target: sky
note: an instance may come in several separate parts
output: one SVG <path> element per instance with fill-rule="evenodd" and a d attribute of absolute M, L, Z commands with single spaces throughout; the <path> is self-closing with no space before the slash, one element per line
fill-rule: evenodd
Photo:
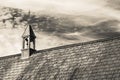
<path fill-rule="evenodd" d="M 104 4 L 104 3 L 98 0 L 73 0 L 75 1 L 71 0 L 1 0 L 0 4 L 5 6 L 18 7 L 16 8 L 29 9 L 35 10 L 46 9 L 56 9 L 68 11 L 73 11 L 71 10 L 75 11 L 82 10 L 79 12 L 84 11 L 93 10 L 97 8 L 100 8 L 102 4 L 103 6 Z M 98 2 L 99 4 L 99 5 L 97 4 Z"/>
<path fill-rule="evenodd" d="M 27 10 L 36 11 L 44 11 L 50 13 L 50 12 L 55 13 L 64 13 L 72 15 L 78 15 L 82 14 L 85 15 L 89 15 L 98 17 L 101 16 L 99 17 L 105 16 L 109 17 L 120 18 L 118 15 L 119 15 L 119 10 L 118 12 L 119 6 L 120 1 L 118 0 L 110 1 L 112 0 L 0 0 L 0 5 L 3 6 L 13 7 Z"/>
<path fill-rule="evenodd" d="M 81 26 L 85 27 L 85 25 L 92 25 L 91 29 L 84 28 L 85 32 L 81 32 L 77 31 L 73 33 L 74 32 L 69 32 L 70 31 L 71 31 L 69 27 L 65 27 L 68 31 L 69 33 L 60 33 L 56 34 L 60 36 L 58 37 L 55 36 L 51 37 L 50 36 L 49 34 L 40 33 L 41 35 L 37 41 L 41 46 L 38 47 L 38 49 L 50 48 L 51 47 L 67 44 L 71 43 L 75 43 L 76 41 L 76 40 L 72 42 L 73 41 L 67 41 L 62 38 L 67 38 L 75 37 L 76 38 L 80 37 L 79 41 L 76 42 L 81 42 L 92 40 L 97 37 L 99 36 L 106 37 L 106 34 L 107 34 L 107 36 L 112 37 L 115 35 L 119 35 L 119 33 L 116 33 L 117 30 L 120 31 L 120 23 L 119 25 L 120 17 L 120 1 L 118 0 L 0 0 L 0 5 L 3 6 L 17 8 L 29 11 L 28 10 L 36 12 L 41 12 L 45 13 L 56 14 L 58 13 L 70 15 L 74 21 L 78 24 L 83 25 Z M 5 30 L 0 30 L 0 40 L 1 38 L 0 44 L 3 46 L 0 46 L 0 56 L 12 55 L 13 53 L 17 54 L 16 53 L 20 52 L 21 46 L 21 35 L 23 30 L 16 30 L 18 29 L 12 30 L 7 30 L 3 29 Z M 108 34 L 108 33 L 105 34 L 100 34 L 99 31 L 103 30 L 103 32 L 106 32 L 106 29 L 112 32 L 108 35 Z M 82 36 L 79 35 L 83 34 L 82 35 Z M 92 35 L 95 34 L 95 36 Z M 58 38 L 60 37 L 63 37 L 61 38 Z M 92 33 L 95 32 L 97 33 Z M 43 45 L 40 44 L 42 43 Z M 11 33 L 11 37 L 10 35 Z M 89 33 L 89 37 L 88 35 Z M 54 37 L 54 41 L 53 39 Z M 39 41 L 40 39 L 40 43 Z M 86 36 L 88 37 L 85 37 Z M 59 41 L 60 40 L 62 41 Z M 13 44 L 15 45 L 12 45 Z"/>

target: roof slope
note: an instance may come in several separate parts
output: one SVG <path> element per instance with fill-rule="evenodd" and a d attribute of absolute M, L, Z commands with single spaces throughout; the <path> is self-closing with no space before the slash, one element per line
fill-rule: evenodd
<path fill-rule="evenodd" d="M 120 76 L 120 38 L 114 38 L 116 39 L 104 40 L 96 41 L 85 43 L 76 44 L 72 45 L 64 46 L 56 48 L 40 51 L 36 52 L 38 53 L 33 55 L 28 59 L 22 60 L 19 58 L 21 56 L 14 56 L 7 58 L 3 57 L 5 58 L 0 59 L 0 78 L 3 80 L 104 80 L 119 80 Z"/>

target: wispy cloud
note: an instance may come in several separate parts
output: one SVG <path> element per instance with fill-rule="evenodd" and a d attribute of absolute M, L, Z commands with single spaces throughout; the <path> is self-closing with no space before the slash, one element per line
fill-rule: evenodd
<path fill-rule="evenodd" d="M 65 13 L 73 15 L 86 15 L 96 17 L 116 17 L 116 16 L 118 17 L 119 12 L 116 12 L 118 11 L 114 9 L 118 9 L 120 8 L 119 5 L 120 1 L 118 0 L 110 1 L 112 0 L 1 0 L 0 3 L 0 5 L 11 7 L 21 8 L 22 9 L 34 11 L 45 11 L 47 14 L 47 12 L 50 13 L 52 12 L 52 14 L 57 13 Z"/>
<path fill-rule="evenodd" d="M 97 0 L 98 1 L 94 0 L 73 0 L 75 1 L 71 0 L 0 0 L 3 2 L 0 2 L 1 5 L 7 6 L 20 8 L 25 9 L 37 10 L 46 9 L 51 9 L 55 10 L 53 9 L 60 11 L 66 11 L 70 12 L 68 11 L 72 12 L 75 11 L 73 12 L 78 12 L 89 11 L 94 10 L 101 7 L 103 4 L 103 3 Z"/>

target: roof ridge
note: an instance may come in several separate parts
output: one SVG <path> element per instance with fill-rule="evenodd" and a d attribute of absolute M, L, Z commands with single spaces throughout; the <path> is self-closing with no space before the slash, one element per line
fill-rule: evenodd
<path fill-rule="evenodd" d="M 91 41 L 79 43 L 72 44 L 60 46 L 46 49 L 36 51 L 36 53 L 49 51 L 54 50 L 62 49 L 67 47 L 71 47 L 83 45 L 91 44 L 101 42 L 109 41 L 113 40 L 120 39 L 120 36 L 116 37 L 102 39 Z M 0 57 L 0 59 L 5 58 L 13 57 L 22 55 L 20 54 L 14 54 L 16 55 L 11 55 Z"/>

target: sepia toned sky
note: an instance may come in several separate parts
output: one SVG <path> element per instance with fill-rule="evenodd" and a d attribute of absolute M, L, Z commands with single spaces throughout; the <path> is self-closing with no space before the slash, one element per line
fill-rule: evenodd
<path fill-rule="evenodd" d="M 3 6 L 14 7 L 23 9 L 27 10 L 36 11 L 40 11 L 42 10 L 47 12 L 58 13 L 63 13 L 76 15 L 81 14 L 95 16 L 108 16 L 116 18 L 120 18 L 118 15 L 119 15 L 119 12 L 118 11 L 120 7 L 119 6 L 120 1 L 118 0 L 113 0 L 115 1 L 111 0 L 0 0 L 0 5 Z"/>
<path fill-rule="evenodd" d="M 120 31 L 120 23 L 119 25 L 120 19 L 120 0 L 0 0 L 0 6 L 3 6 L 16 8 L 23 9 L 28 11 L 29 10 L 36 12 L 43 11 L 43 13 L 54 14 L 60 13 L 65 14 L 72 16 L 73 16 L 74 21 L 76 21 L 76 23 L 81 23 L 83 28 L 86 25 L 93 25 L 91 31 L 91 32 L 87 33 L 82 36 L 80 36 L 82 33 L 78 31 L 74 32 L 75 33 L 69 32 L 69 30 L 72 31 L 67 27 L 64 28 L 67 29 L 69 33 L 60 33 L 58 35 L 63 37 L 63 38 L 67 37 L 68 38 L 74 37 L 76 38 L 80 37 L 81 39 L 81 41 L 79 40 L 78 42 L 83 42 L 82 40 L 88 41 L 86 40 L 92 40 L 90 36 L 92 35 L 93 37 L 93 33 L 92 32 L 97 32 L 98 29 L 98 33 L 94 33 L 100 36 L 99 31 L 99 27 L 102 31 L 103 28 L 103 32 L 106 32 L 106 29 L 110 30 L 111 32 L 109 35 L 110 36 L 114 34 L 115 35 L 119 35 L 118 33 L 116 34 L 116 30 Z M 20 34 L 22 34 L 21 30 L 14 29 L 16 30 L 12 31 L 14 30 L 7 30 L 3 29 L 5 30 L 0 30 L 0 40 L 1 38 L 0 44 L 2 44 L 2 46 L 0 46 L 0 56 L 11 55 L 14 53 L 16 54 L 16 53 L 20 52 L 21 46 Z M 48 48 L 48 46 L 57 46 L 66 44 L 66 42 L 70 43 L 72 43 L 61 38 L 59 40 L 58 36 L 57 39 L 54 35 L 54 40 L 48 35 L 50 34 L 46 34 L 40 33 L 42 34 L 39 38 L 41 44 L 42 42 L 42 44 L 39 48 L 43 49 L 44 48 Z M 10 33 L 13 36 L 9 36 Z M 105 38 L 106 36 L 106 34 L 104 34 Z M 80 18 L 78 17 L 75 16 L 80 16 Z M 112 28 L 108 27 L 111 26 Z M 106 28 L 104 27 L 105 25 L 106 27 Z M 5 32 L 7 31 L 8 33 Z M 86 36 L 88 37 L 83 37 Z M 74 27 L 73 25 L 72 27 Z M 95 27 L 96 29 L 94 29 Z M 93 30 L 97 30 L 95 31 Z M 85 33 L 84 31 L 83 33 Z M 108 32 L 107 35 L 108 36 Z M 62 35 L 64 34 L 64 36 Z M 89 37 L 88 35 L 89 33 Z M 103 33 L 102 35 L 103 37 Z M 86 16 L 88 17 L 85 17 Z M 62 41 L 59 41 L 60 40 Z M 39 41 L 38 42 L 39 44 Z"/>
<path fill-rule="evenodd" d="M 103 1 L 95 0 L 1 0 L 0 4 L 5 6 L 18 7 L 16 8 L 29 9 L 35 10 L 46 9 L 54 9 L 52 10 L 56 9 L 54 10 L 60 9 L 58 10 L 73 11 L 78 11 L 78 12 L 85 11 L 93 10 L 101 7 L 105 4 L 104 0 Z M 82 11 L 79 11 L 80 9 Z"/>

